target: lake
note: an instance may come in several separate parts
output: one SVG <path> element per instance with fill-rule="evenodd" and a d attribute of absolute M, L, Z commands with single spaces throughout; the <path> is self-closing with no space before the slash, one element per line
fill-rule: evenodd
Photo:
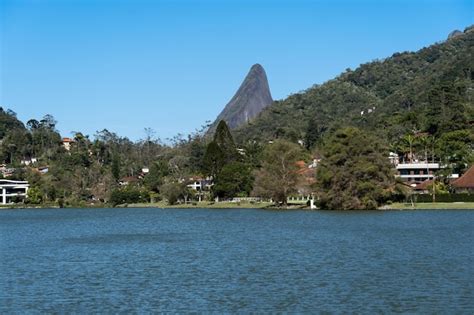
<path fill-rule="evenodd" d="M 330 211 L 294 211 L 179 209 L 126 209 L 70 209 L 0 210 L 0 313 L 42 312 L 46 313 L 187 312 L 295 312 L 420 313 L 474 313 L 474 210 L 439 210 L 352 212 Z"/>

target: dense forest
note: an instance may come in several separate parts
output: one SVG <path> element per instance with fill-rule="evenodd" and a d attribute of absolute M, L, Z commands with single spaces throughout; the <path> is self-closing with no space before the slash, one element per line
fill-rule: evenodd
<path fill-rule="evenodd" d="M 443 162 L 449 172 L 463 173 L 473 162 L 474 126 L 474 85 L 473 58 L 474 30 L 471 26 L 460 35 L 415 52 L 396 53 L 389 58 L 364 64 L 354 70 L 349 69 L 333 80 L 275 102 L 249 123 L 231 133 L 225 122 L 219 123 L 213 136 L 206 135 L 207 125 L 187 136 L 177 136 L 164 144 L 151 128 L 144 129 L 144 139 L 134 142 L 105 129 L 91 136 L 74 131 L 69 151 L 63 144 L 63 138 L 56 129 L 57 122 L 51 114 L 22 123 L 13 111 L 0 108 L 0 160 L 4 162 L 3 168 L 13 170 L 8 179 L 29 180 L 31 187 L 26 203 L 56 203 L 63 205 L 83 205 L 91 203 L 119 204 L 127 202 L 146 202 L 164 199 L 171 204 L 186 200 L 261 196 L 285 204 L 291 194 L 316 194 L 322 207 L 355 208 L 375 208 L 386 201 L 399 198 L 403 193 L 394 179 L 387 157 L 390 150 L 406 160 L 421 159 Z M 215 185 L 203 195 L 185 186 L 196 178 L 212 179 Z M 307 166 L 316 158 L 322 161 L 320 168 L 309 173 Z"/>
<path fill-rule="evenodd" d="M 441 140 L 472 133 L 474 118 L 474 72 L 473 68 L 474 28 L 469 26 L 464 32 L 445 41 L 414 52 L 395 53 L 392 57 L 364 64 L 354 70 L 348 69 L 338 77 L 323 84 L 314 86 L 307 90 L 276 102 L 261 113 L 259 117 L 236 131 L 236 137 L 241 141 L 255 140 L 260 141 L 281 138 L 293 141 L 304 140 L 306 147 L 310 149 L 317 147 L 327 135 L 332 133 L 341 126 L 353 126 L 375 133 L 387 143 L 392 144 L 396 150 L 396 146 L 407 135 L 425 134 Z"/>

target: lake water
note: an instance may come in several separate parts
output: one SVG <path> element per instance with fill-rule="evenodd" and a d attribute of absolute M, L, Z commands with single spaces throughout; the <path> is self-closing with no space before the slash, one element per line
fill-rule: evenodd
<path fill-rule="evenodd" d="M 0 211 L 0 313 L 45 312 L 49 313 L 184 312 L 295 312 L 312 313 L 320 311 L 340 312 L 474 313 L 474 210 L 456 210 L 364 212 L 294 211 L 179 209 L 129 209 L 76 209 L 8 210 Z"/>

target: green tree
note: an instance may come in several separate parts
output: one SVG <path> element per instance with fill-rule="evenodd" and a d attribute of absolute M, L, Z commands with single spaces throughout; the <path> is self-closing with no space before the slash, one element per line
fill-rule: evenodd
<path fill-rule="evenodd" d="M 180 198 L 183 198 L 187 188 L 185 184 L 176 182 L 170 182 L 163 184 L 160 188 L 160 193 L 163 198 L 166 199 L 169 204 L 172 205 L 176 204 Z"/>
<path fill-rule="evenodd" d="M 462 173 L 470 165 L 474 162 L 474 133 L 469 130 L 458 130 L 455 131 L 444 133 L 439 139 L 436 144 L 436 151 L 442 162 L 448 166 L 454 173 Z"/>
<path fill-rule="evenodd" d="M 121 172 L 120 169 L 120 158 L 118 154 L 117 154 L 113 156 L 112 160 L 111 171 L 113 176 L 116 181 L 119 181 Z"/>
<path fill-rule="evenodd" d="M 252 190 L 253 179 L 252 168 L 247 164 L 242 162 L 234 161 L 236 162 L 231 162 L 225 165 L 222 169 L 218 179 L 212 189 L 214 195 L 220 198 L 231 198 L 237 196 L 248 196 Z"/>
<path fill-rule="evenodd" d="M 272 198 L 276 203 L 286 205 L 288 196 L 292 193 L 296 191 L 296 186 L 298 182 L 298 170 L 297 161 L 305 157 L 304 153 L 299 145 L 283 140 L 276 140 L 265 148 L 263 153 L 262 168 L 257 171 L 254 186 L 253 195 Z"/>
<path fill-rule="evenodd" d="M 215 132 L 213 141 L 217 144 L 222 151 L 224 155 L 227 162 L 234 160 L 238 157 L 238 152 L 237 154 L 236 146 L 231 133 L 225 121 L 221 120 L 218 125 Z"/>
<path fill-rule="evenodd" d="M 320 208 L 342 210 L 359 209 L 375 209 L 390 197 L 395 188 L 395 178 L 387 157 L 387 151 L 380 141 L 372 135 L 356 128 L 345 128 L 339 130 L 328 139 L 322 151 L 322 160 L 317 169 L 317 190 Z"/>
<path fill-rule="evenodd" d="M 28 190 L 27 199 L 27 203 L 34 204 L 38 204 L 42 203 L 43 199 L 43 194 L 42 196 L 41 190 L 36 187 L 32 187 Z"/>
<path fill-rule="evenodd" d="M 225 164 L 235 161 L 241 160 L 241 156 L 238 152 L 232 136 L 228 127 L 225 121 L 221 120 L 218 125 L 214 135 L 214 139 L 208 145 L 203 158 L 203 168 L 205 173 L 213 177 L 216 184 L 217 182 L 221 171 Z"/>
<path fill-rule="evenodd" d="M 110 198 L 110 202 L 115 206 L 121 204 L 132 203 L 149 202 L 149 192 L 143 189 L 140 189 L 136 187 L 127 187 L 125 188 L 117 189 L 113 191 Z"/>
<path fill-rule="evenodd" d="M 164 159 L 160 159 L 151 165 L 149 172 L 145 177 L 144 181 L 144 185 L 150 190 L 155 192 L 159 192 L 159 187 L 163 184 L 165 177 L 170 174 L 169 167 Z"/>
<path fill-rule="evenodd" d="M 214 179 L 217 178 L 222 168 L 226 162 L 225 155 L 223 151 L 215 141 L 211 141 L 207 147 L 203 160 L 203 167 L 206 174 L 212 176 Z"/>
<path fill-rule="evenodd" d="M 305 136 L 304 142 L 307 149 L 309 150 L 311 149 L 320 141 L 322 134 L 325 130 L 325 129 L 318 125 L 318 124 L 317 120 L 313 117 L 311 117 L 308 123 L 308 126 L 306 131 Z"/>

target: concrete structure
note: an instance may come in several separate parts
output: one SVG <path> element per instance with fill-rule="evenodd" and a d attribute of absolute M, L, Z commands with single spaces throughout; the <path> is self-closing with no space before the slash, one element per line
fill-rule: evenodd
<path fill-rule="evenodd" d="M 439 163 L 415 162 L 417 163 L 400 163 L 396 166 L 397 174 L 396 176 L 400 178 L 404 181 L 409 183 L 411 186 L 415 186 L 420 183 L 426 180 L 430 180 L 434 178 L 434 172 L 439 171 L 440 167 Z"/>
<path fill-rule="evenodd" d="M 190 178 L 187 182 L 187 187 L 199 192 L 209 190 L 213 185 L 213 183 L 212 178 L 208 177 L 209 178 Z"/>
<path fill-rule="evenodd" d="M 389 155 L 389 160 L 392 165 L 397 166 L 399 163 L 399 158 L 398 154 L 394 153 L 395 152 L 390 152 Z"/>
<path fill-rule="evenodd" d="M 12 202 L 12 198 L 17 197 L 26 198 L 29 187 L 28 181 L 17 181 L 2 179 L 0 179 L 1 202 L 4 205 Z"/>

